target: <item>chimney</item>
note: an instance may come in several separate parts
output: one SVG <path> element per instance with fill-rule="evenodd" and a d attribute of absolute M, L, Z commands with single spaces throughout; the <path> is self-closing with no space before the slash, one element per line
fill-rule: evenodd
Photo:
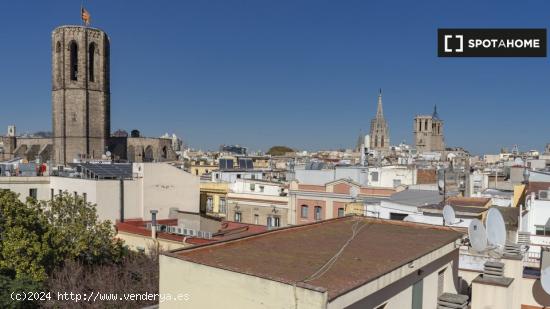
<path fill-rule="evenodd" d="M 484 269 L 483 276 L 485 277 L 498 278 L 502 278 L 504 273 L 504 263 L 498 262 L 487 261 L 484 265 Z"/>

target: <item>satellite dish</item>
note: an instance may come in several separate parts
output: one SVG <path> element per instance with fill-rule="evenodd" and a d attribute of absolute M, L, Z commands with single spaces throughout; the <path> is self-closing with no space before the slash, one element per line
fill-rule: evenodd
<path fill-rule="evenodd" d="M 110 157 L 111 156 L 111 152 L 109 151 L 107 151 L 106 154 L 107 157 Z"/>
<path fill-rule="evenodd" d="M 506 240 L 506 234 L 505 223 L 503 218 L 499 210 L 495 208 L 490 208 L 487 215 L 486 225 L 487 233 L 487 239 L 489 244 L 498 248 L 504 248 Z"/>
<path fill-rule="evenodd" d="M 451 225 L 456 223 L 456 217 L 454 209 L 449 205 L 445 205 L 443 208 L 443 217 L 445 225 Z"/>
<path fill-rule="evenodd" d="M 479 252 L 484 251 L 487 246 L 487 234 L 484 226 L 482 222 L 477 219 L 473 219 L 470 223 L 468 229 L 468 233 L 471 245 L 473 249 Z"/>
<path fill-rule="evenodd" d="M 540 279 L 543 290 L 547 293 L 550 294 L 550 266 L 548 266 L 541 270 Z"/>

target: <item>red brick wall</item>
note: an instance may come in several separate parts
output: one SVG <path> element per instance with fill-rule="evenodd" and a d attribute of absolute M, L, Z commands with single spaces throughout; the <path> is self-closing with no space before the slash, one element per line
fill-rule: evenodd
<path fill-rule="evenodd" d="M 334 193 L 343 194 L 350 194 L 350 185 L 345 183 L 340 183 L 333 186 L 333 191 Z"/>
<path fill-rule="evenodd" d="M 343 208 L 345 213 L 345 207 L 346 203 L 344 202 L 338 202 L 334 201 L 333 204 L 333 216 L 334 218 L 338 217 L 338 210 L 339 208 Z"/>
<path fill-rule="evenodd" d="M 435 184 L 437 181 L 437 174 L 435 169 L 418 169 L 417 172 L 417 184 Z"/>
<path fill-rule="evenodd" d="M 298 187 L 299 190 L 310 191 L 319 191 L 323 192 L 326 190 L 325 187 L 326 186 L 316 185 L 311 185 L 299 184 Z"/>
<path fill-rule="evenodd" d="M 321 219 L 326 219 L 326 205 L 325 201 L 320 200 L 304 199 L 297 199 L 297 207 L 296 211 L 297 223 L 300 224 L 302 223 L 315 222 L 314 213 L 315 206 L 321 206 Z M 308 214 L 307 218 L 302 218 L 302 205 L 308 205 Z"/>

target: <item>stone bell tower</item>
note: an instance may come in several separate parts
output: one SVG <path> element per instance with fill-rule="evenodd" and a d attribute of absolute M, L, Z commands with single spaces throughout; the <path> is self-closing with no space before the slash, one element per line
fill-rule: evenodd
<path fill-rule="evenodd" d="M 55 29 L 52 33 L 52 114 L 54 154 L 52 159 L 57 164 L 61 165 L 72 162 L 76 158 L 100 158 L 105 152 L 108 139 L 110 135 L 110 70 L 109 39 L 105 32 L 95 28 L 80 26 L 62 26 Z"/>

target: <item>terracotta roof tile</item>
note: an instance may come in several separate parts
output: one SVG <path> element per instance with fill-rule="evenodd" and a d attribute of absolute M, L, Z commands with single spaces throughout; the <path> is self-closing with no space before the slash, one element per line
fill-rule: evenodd
<path fill-rule="evenodd" d="M 163 254 L 197 263 L 290 284 L 304 284 L 328 291 L 329 299 L 333 299 L 344 293 L 408 263 L 461 237 L 461 234 L 444 227 L 431 226 L 406 222 L 385 220 L 354 216 L 350 216 L 303 225 L 279 229 L 233 240 L 173 251 Z M 345 249 L 339 258 L 325 274 L 310 281 L 306 280 L 327 262 L 351 236 L 354 223 L 363 227 L 357 235 Z"/>

